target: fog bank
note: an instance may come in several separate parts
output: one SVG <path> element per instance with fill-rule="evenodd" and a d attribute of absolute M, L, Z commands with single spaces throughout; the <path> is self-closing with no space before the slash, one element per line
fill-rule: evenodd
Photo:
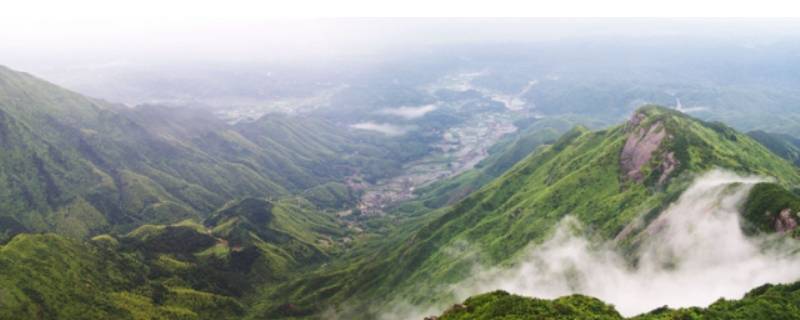
<path fill-rule="evenodd" d="M 539 246 L 532 248 L 525 258 L 512 269 L 483 271 L 476 277 L 453 288 L 459 297 L 499 289 L 528 296 L 551 298 L 576 293 L 594 296 L 614 305 L 625 317 L 648 311 L 664 305 L 672 307 L 707 306 L 721 297 L 736 299 L 751 289 L 766 283 L 784 283 L 800 279 L 800 258 L 783 254 L 789 250 L 773 247 L 763 249 L 764 238 L 747 238 L 741 231 L 738 211 L 752 186 L 763 179 L 752 177 L 743 177 L 720 171 L 713 171 L 697 179 L 691 187 L 644 231 L 647 236 L 638 254 L 638 266 L 632 268 L 610 244 L 595 246 L 585 239 L 573 234 L 577 222 L 568 218 L 562 222 L 552 239 Z"/>

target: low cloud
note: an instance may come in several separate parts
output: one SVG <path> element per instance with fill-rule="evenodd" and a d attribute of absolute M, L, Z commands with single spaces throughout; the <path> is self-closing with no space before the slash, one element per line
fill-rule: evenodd
<path fill-rule="evenodd" d="M 406 133 L 412 129 L 408 126 L 402 126 L 385 123 L 378 123 L 369 121 L 351 125 L 350 127 L 357 129 L 364 130 L 379 132 L 380 133 L 391 136 L 397 136 L 402 135 Z"/>
<path fill-rule="evenodd" d="M 671 205 L 643 231 L 645 239 L 637 252 L 638 264 L 634 266 L 618 251 L 613 242 L 597 243 L 580 236 L 581 224 L 569 216 L 560 223 L 553 237 L 541 245 L 533 246 L 510 268 L 478 268 L 474 276 L 447 289 L 460 301 L 472 295 L 500 289 L 527 296 L 543 298 L 554 298 L 575 293 L 594 296 L 614 305 L 621 314 L 629 317 L 666 305 L 673 307 L 707 306 L 722 297 L 737 299 L 749 290 L 766 283 L 785 283 L 800 280 L 800 256 L 789 254 L 799 247 L 793 240 L 776 237 L 747 237 L 741 231 L 739 210 L 753 185 L 764 180 L 757 177 L 744 177 L 721 171 L 712 171 L 699 178 Z"/>
<path fill-rule="evenodd" d="M 431 104 L 427 105 L 413 107 L 406 106 L 402 107 L 383 109 L 378 112 L 382 114 L 398 116 L 404 118 L 408 120 L 419 118 L 430 112 L 434 111 L 438 108 L 436 105 Z"/>

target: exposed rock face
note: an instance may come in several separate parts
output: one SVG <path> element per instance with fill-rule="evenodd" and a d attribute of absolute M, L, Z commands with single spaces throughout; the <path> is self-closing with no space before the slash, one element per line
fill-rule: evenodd
<path fill-rule="evenodd" d="M 638 130 L 631 128 L 641 122 L 643 115 L 636 113 L 629 121 L 629 128 L 636 131 L 631 131 L 621 153 L 620 160 L 621 172 L 629 179 L 640 183 L 644 178 L 642 171 L 642 167 L 649 162 L 667 134 L 661 122 L 657 122 L 648 128 L 638 128 Z M 671 159 L 672 164 L 667 165 L 671 172 L 677 164 L 672 154 Z M 666 176 L 662 175 L 662 180 Z"/>
<path fill-rule="evenodd" d="M 634 128 L 640 124 L 646 117 L 645 113 L 639 112 L 634 112 L 636 113 L 632 114 L 627 124 L 627 129 L 629 130 L 632 128 Z"/>
<path fill-rule="evenodd" d="M 791 209 L 788 208 L 784 209 L 775 217 L 774 226 L 776 232 L 781 232 L 781 233 L 790 231 L 794 230 L 797 226 L 797 222 L 792 215 Z"/>
<path fill-rule="evenodd" d="M 642 123 L 648 118 L 645 113 L 640 111 L 634 113 L 628 121 L 625 129 L 628 135 L 620 156 L 620 169 L 626 179 L 637 182 L 641 182 L 645 179 L 644 172 L 644 166 L 648 164 L 653 157 L 658 157 L 655 153 L 660 147 L 665 138 L 669 140 L 673 136 L 668 133 L 664 124 L 661 120 L 646 126 Z M 660 175 L 657 181 L 658 185 L 662 185 L 667 181 L 669 177 L 678 167 L 680 163 L 673 151 L 666 151 L 659 157 L 662 159 L 657 168 Z"/>
<path fill-rule="evenodd" d="M 658 184 L 660 185 L 664 183 L 672 172 L 676 169 L 679 163 L 675 156 L 674 152 L 669 152 L 664 155 L 664 158 L 660 166 L 661 172 L 661 176 L 659 177 Z"/>

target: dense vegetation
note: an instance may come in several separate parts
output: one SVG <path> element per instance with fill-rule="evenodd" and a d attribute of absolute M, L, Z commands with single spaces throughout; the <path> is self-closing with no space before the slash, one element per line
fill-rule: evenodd
<path fill-rule="evenodd" d="M 0 294 L 0 319 L 23 318 L 56 319 L 235 319 L 243 317 L 247 311 L 242 300 L 263 286 L 285 281 L 302 270 L 313 267 L 328 260 L 330 255 L 339 249 L 336 239 L 347 236 L 332 218 L 314 211 L 311 204 L 300 199 L 289 199 L 276 202 L 250 198 L 229 203 L 202 224 L 187 220 L 174 225 L 144 225 L 123 236 L 100 235 L 87 242 L 52 234 L 44 235 L 19 234 L 0 248 L 0 283 L 2 287 Z"/>
<path fill-rule="evenodd" d="M 455 305 L 443 313 L 439 320 L 472 319 L 507 319 L 511 320 L 522 319 L 595 319 L 599 320 L 622 319 L 618 312 L 614 310 L 613 306 L 608 305 L 599 300 L 581 295 L 575 295 L 552 300 L 545 300 L 533 298 L 527 298 L 500 291 L 494 292 L 472 297 L 466 300 L 463 304 Z"/>
<path fill-rule="evenodd" d="M 575 295 L 549 300 L 523 297 L 500 291 L 470 297 L 463 304 L 455 305 L 443 313 L 437 320 L 456 320 L 505 319 L 509 320 L 542 319 L 624 319 L 612 306 L 590 297 Z M 727 300 L 721 299 L 706 308 L 671 309 L 664 307 L 628 319 L 646 320 L 665 319 L 739 319 L 743 320 L 754 319 L 800 319 L 800 282 L 788 285 L 765 285 L 752 290 L 739 300 Z"/>
<path fill-rule="evenodd" d="M 0 165 L 0 216 L 5 222 L 0 229 L 1 241 L 20 230 L 50 231 L 77 238 L 83 238 L 105 232 L 125 232 L 145 223 L 172 223 L 189 218 L 202 218 L 231 199 L 248 196 L 277 198 L 308 190 L 309 198 L 320 206 L 339 207 L 352 202 L 356 195 L 343 192 L 335 182 L 356 173 L 372 180 L 391 175 L 404 162 L 425 152 L 425 145 L 408 142 L 401 145 L 378 136 L 343 128 L 321 119 L 268 116 L 252 122 L 230 125 L 208 113 L 176 108 L 142 106 L 133 109 L 83 97 L 28 75 L 0 67 Z"/>
<path fill-rule="evenodd" d="M 750 132 L 747 134 L 778 155 L 797 165 L 800 164 L 800 140 L 786 134 L 774 134 L 759 130 Z"/>
<path fill-rule="evenodd" d="M 743 224 L 743 229 L 749 233 L 783 231 L 781 230 L 776 230 L 776 223 L 780 218 L 781 211 L 788 210 L 788 215 L 782 219 L 792 219 L 794 222 L 797 218 L 797 212 L 800 212 L 800 196 L 777 184 L 771 183 L 759 183 L 751 191 L 743 209 L 743 215 L 747 223 Z"/>
<path fill-rule="evenodd" d="M 230 319 L 239 318 L 244 312 L 244 308 L 236 299 L 215 293 L 196 290 L 182 283 L 151 281 L 152 274 L 157 272 L 158 265 L 148 263 L 141 253 L 120 251 L 112 239 L 99 239 L 89 244 L 55 235 L 35 235 L 21 234 L 0 248 L 0 265 L 4 266 L 0 278 L 2 285 L 2 304 L 0 308 L 0 318 L 5 319 Z M 163 261 L 182 268 L 190 265 L 164 257 Z"/>

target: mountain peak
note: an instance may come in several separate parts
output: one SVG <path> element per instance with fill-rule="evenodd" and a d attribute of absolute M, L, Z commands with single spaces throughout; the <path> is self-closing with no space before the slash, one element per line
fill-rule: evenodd
<path fill-rule="evenodd" d="M 627 128 L 637 127 L 643 124 L 649 124 L 654 121 L 661 120 L 687 119 L 689 117 L 685 114 L 677 110 L 658 105 L 643 105 L 633 112 L 626 124 Z"/>

